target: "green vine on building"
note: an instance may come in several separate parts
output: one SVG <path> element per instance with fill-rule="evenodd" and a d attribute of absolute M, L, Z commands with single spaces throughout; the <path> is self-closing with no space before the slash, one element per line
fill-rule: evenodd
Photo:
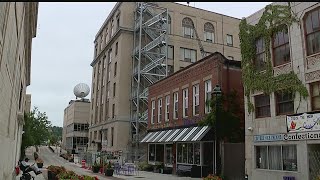
<path fill-rule="evenodd" d="M 298 23 L 299 22 L 293 13 L 292 14 L 290 5 L 287 6 L 283 5 L 267 5 L 258 23 L 254 25 L 247 24 L 246 19 L 241 20 L 239 27 L 240 31 L 239 35 L 240 39 L 240 45 L 242 57 L 242 68 L 243 80 L 245 91 L 245 95 L 247 98 L 248 113 L 254 112 L 254 106 L 250 99 L 250 94 L 256 91 L 261 91 L 266 94 L 269 94 L 276 91 L 291 92 L 294 94 L 297 92 L 304 98 L 308 97 L 308 92 L 306 88 L 299 79 L 297 75 L 292 71 L 289 73 L 276 76 L 273 75 L 273 67 L 271 61 L 271 57 L 270 46 L 273 35 L 279 31 L 283 31 L 287 32 L 289 27 L 294 23 Z M 265 53 L 266 67 L 264 72 L 258 71 L 254 68 L 253 61 L 256 55 L 256 50 L 255 43 L 258 38 L 263 38 L 265 45 Z"/>

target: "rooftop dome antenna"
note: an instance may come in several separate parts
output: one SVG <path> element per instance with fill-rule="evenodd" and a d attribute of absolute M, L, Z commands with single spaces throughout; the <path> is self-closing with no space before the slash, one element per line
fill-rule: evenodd
<path fill-rule="evenodd" d="M 79 98 L 83 99 L 85 97 L 89 94 L 90 90 L 90 88 L 87 84 L 83 83 L 80 83 L 75 86 L 73 91 L 75 96 L 76 96 L 76 99 Z"/>

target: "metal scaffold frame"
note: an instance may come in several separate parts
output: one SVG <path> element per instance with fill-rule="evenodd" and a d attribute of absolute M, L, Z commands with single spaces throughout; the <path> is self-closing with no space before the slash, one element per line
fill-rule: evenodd
<path fill-rule="evenodd" d="M 133 72 L 132 73 L 131 96 L 131 123 L 132 153 L 134 153 L 135 160 L 138 160 L 139 152 L 138 153 L 139 143 L 142 137 L 146 133 L 148 113 L 148 87 L 168 75 L 168 61 L 167 57 L 168 41 L 168 37 L 167 33 L 168 27 L 168 9 L 160 7 L 153 3 L 137 2 L 135 11 L 134 34 L 134 41 L 132 63 Z"/>

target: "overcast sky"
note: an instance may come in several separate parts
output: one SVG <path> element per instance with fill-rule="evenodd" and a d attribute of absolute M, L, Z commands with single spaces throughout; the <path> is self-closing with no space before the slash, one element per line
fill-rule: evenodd
<path fill-rule="evenodd" d="M 57 3 L 39 2 L 37 37 L 33 39 L 32 56 L 31 83 L 26 92 L 32 94 L 32 107 L 37 106 L 41 112 L 46 112 L 53 125 L 62 126 L 64 110 L 70 100 L 76 98 L 73 94 L 73 89 L 75 85 L 82 82 L 91 86 L 92 69 L 90 64 L 93 59 L 94 37 L 116 2 L 99 3 L 95 2 L 91 3 L 87 2 L 77 3 Z M 189 6 L 194 6 L 211 11 L 239 18 L 246 17 L 261 9 L 266 6 L 270 2 L 249 2 L 245 3 L 241 2 L 191 2 Z"/>

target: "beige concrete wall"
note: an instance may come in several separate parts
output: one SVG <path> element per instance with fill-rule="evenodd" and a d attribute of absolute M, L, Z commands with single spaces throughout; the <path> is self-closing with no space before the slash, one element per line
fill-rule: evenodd
<path fill-rule="evenodd" d="M 263 180 L 276 179 L 281 179 L 285 175 L 291 175 L 296 177 L 296 179 L 308 179 L 308 174 L 307 147 L 308 141 L 281 142 L 253 143 L 253 135 L 287 133 L 286 120 L 286 115 L 276 116 L 275 107 L 275 97 L 274 93 L 271 93 L 270 98 L 270 103 L 271 117 L 265 118 L 255 118 L 254 113 L 248 114 L 247 101 L 245 97 L 246 113 L 245 125 L 246 127 L 246 135 L 245 139 L 246 143 L 246 171 L 249 175 L 249 179 L 259 179 Z M 320 56 L 318 55 L 306 56 L 305 40 L 303 24 L 304 23 L 303 18 L 306 13 L 311 10 L 320 6 L 320 3 L 312 2 L 292 2 L 291 5 L 293 11 L 300 21 L 300 24 L 294 23 L 289 29 L 289 43 L 291 47 L 290 54 L 291 52 L 291 62 L 284 66 L 274 67 L 274 71 L 281 73 L 287 73 L 291 71 L 294 71 L 302 82 L 307 88 L 310 93 L 309 83 L 317 81 L 320 81 L 320 77 L 315 75 L 320 72 Z M 256 169 L 255 166 L 255 158 L 254 145 L 279 145 L 284 145 L 289 144 L 293 144 L 297 145 L 298 171 L 290 173 L 290 172 L 268 170 Z M 294 101 L 294 105 L 295 113 L 299 113 L 311 111 L 311 106 L 310 97 L 300 99 L 300 95 L 296 92 L 296 97 Z M 264 9 L 255 13 L 247 18 L 247 22 L 250 24 L 257 24 L 264 10 Z M 311 67 L 307 67 L 307 62 L 311 57 L 316 61 L 315 65 Z M 250 96 L 251 102 L 254 102 L 254 96 L 263 93 L 261 92 L 257 92 Z M 273 4 L 287 5 L 287 3 L 282 3 L 278 2 Z M 253 132 L 248 131 L 248 127 L 253 127 Z M 309 142 L 310 143 L 318 143 L 317 141 Z M 311 75 L 314 78 L 307 78 Z"/>
<path fill-rule="evenodd" d="M 65 108 L 64 113 L 63 129 L 62 138 L 62 147 L 65 148 L 66 148 L 66 137 L 86 137 L 88 136 L 88 132 L 75 132 L 77 131 L 67 133 L 67 126 L 71 124 L 77 123 L 81 123 L 85 124 L 89 123 L 90 117 L 90 113 L 91 103 L 89 102 L 83 102 L 80 100 L 72 100 L 69 105 Z"/>
<path fill-rule="evenodd" d="M 0 5 L 0 97 L 1 101 L 0 106 L 0 142 L 1 146 L 0 161 L 0 179 L 14 179 L 14 167 L 16 166 L 20 156 L 20 150 L 23 125 L 23 113 L 29 109 L 25 106 L 26 96 L 26 87 L 30 84 L 30 80 L 31 48 L 32 38 L 35 37 L 38 12 L 38 3 L 8 2 L 1 2 Z"/>
<path fill-rule="evenodd" d="M 93 49 L 97 48 L 91 66 L 93 66 L 91 99 L 92 105 L 90 115 L 90 125 L 89 134 L 97 131 L 97 135 L 101 129 L 115 127 L 115 136 L 122 137 L 121 141 L 115 141 L 116 145 L 112 148 L 108 148 L 108 150 L 125 150 L 130 139 L 130 106 L 132 66 L 133 38 L 134 18 L 135 2 L 117 3 L 101 27 L 96 36 L 94 42 L 95 44 Z M 184 38 L 182 32 L 182 18 L 187 17 L 192 19 L 195 25 L 200 38 L 206 52 L 214 52 L 219 51 L 227 57 L 232 55 L 235 60 L 241 60 L 239 45 L 238 31 L 239 19 L 226 16 L 220 14 L 178 4 L 169 2 L 159 2 L 160 6 L 168 8 L 171 19 L 171 33 L 168 39 L 168 45 L 174 45 L 174 59 L 169 62 L 170 65 L 174 65 L 174 72 L 192 63 L 180 61 L 180 47 L 188 48 L 197 50 L 197 60 L 202 59 L 197 40 Z M 213 23 L 215 30 L 214 34 L 215 38 L 214 43 L 204 42 L 204 24 L 207 22 Z M 233 35 L 233 47 L 226 46 L 226 37 L 227 33 Z M 108 64 L 108 50 L 112 47 L 112 61 Z M 112 19 L 114 19 L 114 35 L 110 38 Z M 120 31 L 116 29 L 117 14 L 120 18 Z M 108 86 L 108 76 L 109 70 L 111 75 L 109 85 L 109 99 L 107 98 Z M 115 118 L 112 118 L 112 104 L 115 104 Z M 114 76 L 114 65 L 117 61 L 117 76 Z M 113 83 L 116 83 L 116 94 L 113 98 Z M 115 55 L 115 48 L 117 42 L 118 44 L 118 56 Z M 92 144 L 90 150 L 96 150 L 97 146 Z M 116 125 L 118 123 L 122 125 Z M 89 139 L 89 142 L 93 141 Z"/>

